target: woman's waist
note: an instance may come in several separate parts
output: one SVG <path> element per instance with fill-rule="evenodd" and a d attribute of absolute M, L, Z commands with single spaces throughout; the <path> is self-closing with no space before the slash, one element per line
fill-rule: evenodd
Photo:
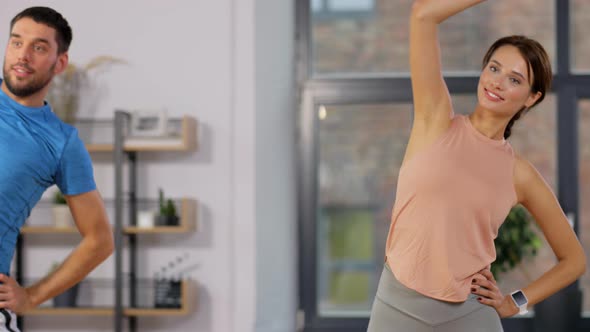
<path fill-rule="evenodd" d="M 476 274 L 483 269 L 490 266 L 494 259 L 493 257 L 477 258 L 472 257 L 450 256 L 442 252 L 437 252 L 429 255 L 405 253 L 397 256 L 395 251 L 388 251 L 386 254 L 388 266 L 399 282 L 405 286 L 422 294 L 439 300 L 456 302 L 465 300 L 470 293 L 471 285 L 471 281 Z"/>
<path fill-rule="evenodd" d="M 484 305 L 478 302 L 475 295 L 469 294 L 462 301 L 453 301 L 438 299 L 422 293 L 405 285 L 403 282 L 399 281 L 389 267 L 385 267 L 383 271 L 379 284 L 376 296 L 382 301 L 392 307 L 406 314 L 422 321 L 426 321 L 432 324 L 437 324 L 461 317 L 475 311 L 481 309 Z"/>
<path fill-rule="evenodd" d="M 403 266 L 404 270 L 414 273 L 424 272 L 437 274 L 437 271 L 451 276 L 456 280 L 462 280 L 468 278 L 485 267 L 490 265 L 496 258 L 496 252 L 493 238 L 481 234 L 474 236 L 451 234 L 434 230 L 411 231 L 396 227 L 387 241 L 385 252 L 386 257 L 393 259 L 397 266 Z"/>

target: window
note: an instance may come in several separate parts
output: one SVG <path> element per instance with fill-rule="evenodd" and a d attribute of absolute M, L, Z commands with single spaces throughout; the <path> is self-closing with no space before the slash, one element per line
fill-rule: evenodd
<path fill-rule="evenodd" d="M 388 104 L 338 105 L 320 106 L 318 110 L 319 124 L 319 156 L 317 190 L 319 194 L 317 233 L 318 263 L 317 286 L 319 290 L 317 306 L 321 317 L 355 316 L 368 317 L 378 281 L 382 270 L 386 236 L 389 228 L 392 205 L 395 198 L 398 172 L 404 155 L 411 125 L 412 106 L 406 103 Z M 534 164 L 555 191 L 556 165 L 556 124 L 555 98 L 550 94 L 544 102 L 516 123 L 510 141 L 514 149 Z M 538 277 L 555 263 L 555 258 L 542 233 L 538 231 L 539 236 L 544 240 L 539 255 L 528 260 L 521 266 L 501 276 L 500 285 L 505 293 L 520 288 Z M 456 112 L 466 114 L 472 112 L 477 100 L 473 95 L 454 95 L 453 99 Z"/>
<path fill-rule="evenodd" d="M 587 28 L 590 23 L 590 2 L 582 0 L 571 1 L 571 24 L 572 66 L 573 72 L 588 72 L 590 69 L 590 60 L 587 55 L 590 54 L 590 41 L 587 36 Z"/>
<path fill-rule="evenodd" d="M 345 18 L 366 19 L 370 18 L 375 11 L 375 0 L 311 0 L 311 11 L 313 16 L 313 20 L 317 21 L 328 20 L 337 20 Z"/>
<path fill-rule="evenodd" d="M 365 1 L 357 0 L 337 1 L 312 1 L 311 40 L 313 59 L 313 71 L 317 76 L 352 74 L 406 75 L 409 71 L 408 54 L 409 15 L 413 0 L 399 0 L 393 1 L 383 0 Z M 546 48 L 551 58 L 555 59 L 555 10 L 554 0 L 523 1 L 497 0 L 479 5 L 444 22 L 441 26 L 442 59 L 444 70 L 450 73 L 479 71 L 484 53 L 493 41 L 508 34 L 525 34 L 540 41 Z M 376 13 L 370 17 L 356 15 L 355 11 L 373 7 Z M 329 20 L 317 19 L 323 16 L 340 12 Z"/>
<path fill-rule="evenodd" d="M 361 105 L 341 105 L 319 106 L 319 123 L 318 208 L 318 265 L 317 278 L 319 315 L 323 317 L 355 316 L 368 317 L 384 261 L 385 239 L 389 226 L 389 218 L 397 181 L 397 174 L 403 157 L 411 123 L 411 104 L 365 104 Z"/>

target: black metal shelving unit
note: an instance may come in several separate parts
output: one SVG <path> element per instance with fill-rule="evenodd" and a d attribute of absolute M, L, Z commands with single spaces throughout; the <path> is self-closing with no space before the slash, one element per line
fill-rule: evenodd
<path fill-rule="evenodd" d="M 123 229 L 123 215 L 125 200 L 128 199 L 129 209 L 129 223 L 134 227 L 136 222 L 137 198 L 136 192 L 137 188 L 137 152 L 133 151 L 125 151 L 124 147 L 125 135 L 125 126 L 128 122 L 130 118 L 130 114 L 123 111 L 116 111 L 114 122 L 115 127 L 114 140 L 115 189 L 115 216 L 114 220 L 115 260 L 115 295 L 114 332 L 122 332 L 124 319 L 127 318 L 130 332 L 135 332 L 137 329 L 137 319 L 133 316 L 125 316 L 123 310 L 124 273 L 123 270 L 123 249 L 125 237 L 127 237 L 129 249 L 129 262 L 130 266 L 129 273 L 129 306 L 134 308 L 137 304 L 136 290 L 137 284 L 137 277 L 135 273 L 137 269 L 137 234 L 124 234 Z M 124 177 L 123 166 L 127 157 L 128 168 L 128 190 L 126 198 L 123 185 Z"/>
<path fill-rule="evenodd" d="M 108 284 L 113 293 L 114 299 L 113 305 L 69 308 L 40 308 L 33 310 L 32 315 L 88 315 L 113 317 L 113 331 L 118 332 L 126 331 L 133 332 L 137 331 L 137 316 L 182 315 L 189 313 L 184 300 L 188 299 L 186 282 L 180 285 L 180 307 L 159 307 L 155 302 L 154 307 L 140 301 L 142 297 L 140 291 L 146 287 L 156 287 L 153 280 L 144 279 L 140 280 L 136 273 L 138 266 L 138 237 L 142 234 L 176 234 L 190 231 L 196 205 L 192 199 L 181 198 L 181 223 L 176 226 L 159 226 L 153 229 L 142 229 L 137 227 L 137 210 L 143 206 L 152 206 L 155 201 L 148 199 L 139 199 L 137 192 L 137 154 L 141 151 L 188 151 L 196 148 L 196 120 L 186 116 L 181 119 L 167 119 L 168 133 L 160 145 L 151 140 L 133 142 L 127 137 L 132 118 L 132 113 L 116 109 L 114 119 L 81 120 L 76 127 L 93 130 L 95 126 L 100 127 L 100 140 L 112 138 L 111 142 L 95 142 L 89 137 L 84 137 L 89 152 L 112 153 L 114 170 L 114 198 L 105 200 L 105 205 L 113 209 L 113 228 L 115 245 L 114 258 L 114 278 L 106 281 L 88 280 L 88 284 Z M 25 234 L 77 234 L 77 229 L 73 227 L 59 229 L 45 225 L 25 225 L 18 237 L 15 258 L 15 278 L 21 284 L 26 284 L 24 266 L 25 256 L 24 252 Z M 25 326 L 24 317 L 18 316 L 18 325 L 22 332 Z M 51 206 L 50 202 L 44 201 L 38 204 L 41 209 Z M 81 136 L 86 133 L 82 129 Z M 130 256 L 123 257 L 124 253 Z"/>

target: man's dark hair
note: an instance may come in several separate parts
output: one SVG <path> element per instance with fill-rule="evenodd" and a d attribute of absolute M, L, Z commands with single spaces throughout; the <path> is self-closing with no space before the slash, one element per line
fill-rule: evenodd
<path fill-rule="evenodd" d="M 30 18 L 38 23 L 43 24 L 55 29 L 56 33 L 56 41 L 58 45 L 58 55 L 68 51 L 72 38 L 72 30 L 65 18 L 58 12 L 51 8 L 45 7 L 29 7 L 18 14 L 11 20 L 10 28 L 10 32 L 16 22 L 23 18 Z"/>

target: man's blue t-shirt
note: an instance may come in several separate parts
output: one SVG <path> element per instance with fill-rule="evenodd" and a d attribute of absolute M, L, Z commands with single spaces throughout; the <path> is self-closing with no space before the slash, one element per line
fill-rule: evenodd
<path fill-rule="evenodd" d="M 96 189 L 90 157 L 74 126 L 63 123 L 52 111 L 48 104 L 42 107 L 26 107 L 13 100 L 0 89 L 0 273 L 8 274 L 20 228 L 29 216 L 32 209 L 37 203 L 46 189 L 55 184 L 66 195 L 80 194 Z"/>

